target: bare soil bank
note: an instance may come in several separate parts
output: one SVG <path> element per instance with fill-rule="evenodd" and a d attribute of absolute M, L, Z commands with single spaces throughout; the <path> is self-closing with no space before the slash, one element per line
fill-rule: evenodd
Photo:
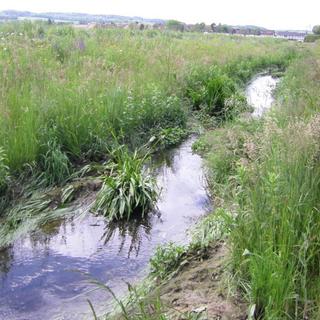
<path fill-rule="evenodd" d="M 243 301 L 237 296 L 231 296 L 228 292 L 226 281 L 228 274 L 227 268 L 228 250 L 227 246 L 224 242 L 220 242 L 206 251 L 205 255 L 190 254 L 187 258 L 187 261 L 175 275 L 175 276 L 159 287 L 161 299 L 168 311 L 170 318 L 175 319 L 191 319 L 242 320 L 247 318 L 247 307 Z"/>

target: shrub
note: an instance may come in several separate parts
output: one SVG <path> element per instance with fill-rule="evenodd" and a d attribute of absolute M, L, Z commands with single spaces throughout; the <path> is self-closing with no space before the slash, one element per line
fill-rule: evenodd
<path fill-rule="evenodd" d="M 224 120 L 232 118 L 247 110 L 248 106 L 245 97 L 240 91 L 236 83 L 228 74 L 224 69 L 215 66 L 208 71 L 197 71 L 192 74 L 188 82 L 186 93 L 187 96 L 191 102 L 192 107 L 194 111 L 200 111 L 199 116 L 201 120 L 201 117 L 207 120 L 204 122 L 208 123 L 208 116 L 214 117 L 220 120 Z"/>
<path fill-rule="evenodd" d="M 164 148 L 177 145 L 179 143 L 188 135 L 188 132 L 185 130 L 181 128 L 177 127 L 173 128 L 169 128 L 163 129 L 160 131 L 160 142 L 162 147 Z"/>
<path fill-rule="evenodd" d="M 304 42 L 315 42 L 319 40 L 320 40 L 320 34 L 309 34 L 304 38 Z"/>
<path fill-rule="evenodd" d="M 320 35 L 320 25 L 315 25 L 312 30 L 313 33 L 317 35 Z"/>
<path fill-rule="evenodd" d="M 147 173 L 143 166 L 148 153 L 142 157 L 137 150 L 131 154 L 127 148 L 123 145 L 114 149 L 111 153 L 111 160 L 106 164 L 105 168 L 108 173 L 103 178 L 103 185 L 97 196 L 93 209 L 95 211 L 109 217 L 112 220 L 120 220 L 125 218 L 129 220 L 134 212 L 138 212 L 143 216 L 154 207 L 158 194 L 155 180 L 150 173 Z"/>
<path fill-rule="evenodd" d="M 163 130 L 171 130 L 171 128 L 185 128 L 186 126 L 187 116 L 185 108 L 183 108 L 182 100 L 178 97 L 174 95 L 167 96 L 165 93 L 156 88 L 153 88 L 146 92 L 141 96 L 132 94 L 128 98 L 126 103 L 124 124 L 127 128 L 127 136 L 133 145 L 138 145 L 145 142 L 151 135 L 158 135 Z M 138 140 L 140 136 L 140 142 Z"/>

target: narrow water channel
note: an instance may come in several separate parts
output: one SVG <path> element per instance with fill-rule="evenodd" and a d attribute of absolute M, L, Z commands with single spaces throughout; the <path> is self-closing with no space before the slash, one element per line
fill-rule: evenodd
<path fill-rule="evenodd" d="M 158 245 L 171 241 L 178 243 L 185 243 L 189 240 L 186 231 L 206 212 L 209 201 L 205 190 L 201 157 L 192 153 L 191 148 L 194 138 L 190 138 L 177 148 L 165 153 L 157 167 L 157 181 L 163 189 L 158 205 L 158 212 L 150 215 L 148 219 L 117 223 L 108 223 L 104 218 L 92 215 L 89 210 L 94 194 L 85 199 L 79 207 L 73 209 L 74 213 L 71 218 L 57 221 L 21 238 L 8 247 L 0 250 L 0 320 L 35 320 L 40 319 L 75 320 L 88 319 L 90 312 L 86 299 L 91 299 L 98 312 L 102 312 L 111 302 L 110 294 L 96 289 L 90 282 L 90 277 L 97 279 L 111 287 L 117 295 L 125 292 L 127 282 L 134 283 L 146 275 L 148 262 Z M 269 76 L 259 76 L 249 84 L 246 92 L 249 103 L 255 108 L 254 116 L 260 116 L 272 103 L 272 92 L 277 80 Z"/>
<path fill-rule="evenodd" d="M 258 118 L 262 116 L 271 106 L 273 102 L 273 91 L 275 90 L 276 86 L 280 79 L 279 78 L 275 78 L 270 75 L 260 75 L 255 78 L 251 81 L 247 87 L 246 94 L 248 102 L 253 106 L 254 110 L 252 114 L 253 118 Z"/>
<path fill-rule="evenodd" d="M 56 222 L 18 240 L 11 246 L 0 252 L 0 319 L 20 320 L 51 319 L 85 319 L 89 311 L 87 299 L 90 299 L 99 312 L 112 300 L 108 293 L 99 291 L 91 291 L 97 287 L 91 285 L 86 273 L 111 287 L 118 295 L 126 289 L 125 281 L 133 283 L 145 275 L 147 264 L 157 245 L 170 241 L 181 243 L 187 242 L 186 230 L 205 212 L 208 200 L 204 185 L 201 157 L 192 153 L 191 148 L 194 138 L 190 138 L 177 148 L 165 153 L 159 160 L 160 164 L 157 168 L 157 180 L 162 189 L 162 194 L 158 204 L 158 212 L 150 215 L 148 219 L 119 223 L 107 223 L 103 217 L 96 217 L 89 212 L 90 200 L 84 198 L 84 205 L 74 210 L 73 218 Z"/>

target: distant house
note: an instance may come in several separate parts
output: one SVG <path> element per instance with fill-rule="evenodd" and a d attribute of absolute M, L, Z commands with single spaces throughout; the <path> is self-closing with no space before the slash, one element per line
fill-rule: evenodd
<path fill-rule="evenodd" d="M 307 32 L 301 31 L 277 31 L 276 33 L 276 37 L 279 38 L 290 40 L 303 41 L 305 37 L 307 34 Z"/>

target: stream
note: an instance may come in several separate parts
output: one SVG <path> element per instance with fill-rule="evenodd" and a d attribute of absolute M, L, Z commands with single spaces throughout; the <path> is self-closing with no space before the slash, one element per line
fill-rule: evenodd
<path fill-rule="evenodd" d="M 146 219 L 135 219 L 129 222 L 108 222 L 102 217 L 98 217 L 90 213 L 89 209 L 95 197 L 94 193 L 81 200 L 81 204 L 72 209 L 74 214 L 69 218 L 56 221 L 20 238 L 11 245 L 0 250 L 0 320 L 25 320 L 60 319 L 77 320 L 91 318 L 87 299 L 91 300 L 98 314 L 102 312 L 113 302 L 110 294 L 97 288 L 90 280 L 96 279 L 112 288 L 117 295 L 125 294 L 127 287 L 126 282 L 133 284 L 142 279 L 148 272 L 148 262 L 158 245 L 169 242 L 184 244 L 189 241 L 188 230 L 209 210 L 209 200 L 205 188 L 201 157 L 192 153 L 191 147 L 196 137 L 191 137 L 179 146 L 160 155 L 155 166 L 158 184 L 162 187 L 161 196 L 157 204 L 158 210 Z M 258 76 L 248 86 L 246 92 L 249 103 L 254 106 L 253 116 L 261 116 L 272 103 L 272 92 L 278 81 L 270 76 Z"/>

